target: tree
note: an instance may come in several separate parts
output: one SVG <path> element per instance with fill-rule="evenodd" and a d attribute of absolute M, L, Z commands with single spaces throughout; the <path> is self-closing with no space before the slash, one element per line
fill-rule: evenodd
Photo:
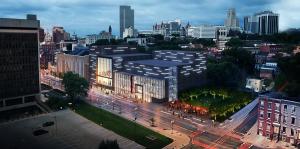
<path fill-rule="evenodd" d="M 241 69 L 245 70 L 248 74 L 252 74 L 254 73 L 255 59 L 253 55 L 249 52 L 245 50 L 241 49 L 233 48 L 229 49 L 224 51 L 224 56 L 222 60 L 227 62 L 231 62 L 237 65 Z"/>
<path fill-rule="evenodd" d="M 214 64 L 212 63 L 208 64 L 207 69 L 207 77 L 211 82 L 211 84 L 216 86 L 223 87 L 236 87 L 239 83 L 240 78 L 241 80 L 241 74 L 238 67 L 234 64 L 230 62 L 223 62 Z"/>
<path fill-rule="evenodd" d="M 285 82 L 289 82 L 288 83 L 284 89 L 283 91 L 287 93 L 289 96 L 296 97 L 300 96 L 300 91 L 299 93 L 300 87 L 300 80 L 299 76 L 300 72 L 300 54 L 296 54 L 295 56 L 284 58 L 279 58 L 278 61 L 278 65 L 281 71 L 281 73 L 280 75 L 276 77 L 275 84 L 275 85 L 278 89 L 282 87 L 285 83 Z"/>
<path fill-rule="evenodd" d="M 242 47 L 244 44 L 244 42 L 238 38 L 231 38 L 226 44 L 226 46 L 231 47 L 237 48 L 238 47 Z"/>
<path fill-rule="evenodd" d="M 118 146 L 117 140 L 112 140 L 114 141 L 108 140 L 104 141 L 103 139 L 101 142 L 102 143 L 100 143 L 98 148 L 101 149 L 120 149 L 119 144 Z"/>
<path fill-rule="evenodd" d="M 68 72 L 63 75 L 63 79 L 62 84 L 64 85 L 65 89 L 65 91 L 73 102 L 78 96 L 85 96 L 87 95 L 88 85 L 88 81 L 84 78 L 79 76 L 79 74 L 75 74 L 72 72 Z"/>

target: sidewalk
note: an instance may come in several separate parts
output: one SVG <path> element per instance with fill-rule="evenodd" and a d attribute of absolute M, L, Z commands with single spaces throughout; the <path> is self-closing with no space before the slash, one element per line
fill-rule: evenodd
<path fill-rule="evenodd" d="M 157 127 L 151 127 L 148 121 L 147 121 L 143 119 L 137 119 L 137 121 L 136 122 L 141 125 L 152 130 L 168 137 L 174 140 L 173 141 L 173 142 L 165 147 L 163 148 L 166 149 L 179 149 L 184 147 L 185 146 L 189 145 L 190 141 L 190 138 L 186 135 L 173 130 L 173 134 L 171 129 L 164 129 Z M 114 111 L 110 109 L 105 108 L 101 108 L 102 109 L 110 112 L 125 118 L 133 121 L 134 117 L 132 114 L 128 113 L 124 113 L 124 111 L 121 115 L 116 111 Z M 99 108 L 96 104 L 90 103 L 88 103 L 94 106 Z"/>

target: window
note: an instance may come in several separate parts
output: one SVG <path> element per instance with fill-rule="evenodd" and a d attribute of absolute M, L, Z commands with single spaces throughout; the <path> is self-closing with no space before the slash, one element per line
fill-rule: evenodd
<path fill-rule="evenodd" d="M 259 128 L 262 128 L 263 126 L 263 122 L 261 120 L 259 123 Z"/>
<path fill-rule="evenodd" d="M 284 110 L 286 113 L 287 109 L 287 105 L 284 105 Z"/>
<path fill-rule="evenodd" d="M 277 112 L 275 115 L 275 121 L 278 122 L 279 122 L 279 114 Z"/>
<path fill-rule="evenodd" d="M 272 103 L 268 103 L 268 109 L 271 109 L 272 105 Z"/>
<path fill-rule="evenodd" d="M 286 116 L 283 116 L 283 123 L 286 123 Z"/>
<path fill-rule="evenodd" d="M 291 136 L 294 136 L 294 131 L 295 130 L 291 129 Z"/>
<path fill-rule="evenodd" d="M 269 111 L 267 114 L 267 118 L 270 119 L 271 117 L 271 113 Z"/>
<path fill-rule="evenodd" d="M 292 117 L 292 119 L 291 124 L 295 124 L 295 117 Z"/>
<path fill-rule="evenodd" d="M 286 127 L 283 127 L 282 129 L 282 133 L 286 133 Z"/>
<path fill-rule="evenodd" d="M 277 133 L 278 135 L 279 131 L 279 127 L 274 127 L 274 133 Z"/>
<path fill-rule="evenodd" d="M 263 118 L 264 116 L 264 111 L 261 110 L 260 113 L 260 117 Z"/>
<path fill-rule="evenodd" d="M 262 100 L 260 102 L 260 104 L 263 108 L 264 104 L 264 101 Z"/>
<path fill-rule="evenodd" d="M 269 124 L 267 124 L 267 131 L 270 131 L 271 127 L 271 125 Z"/>
<path fill-rule="evenodd" d="M 280 110 L 280 104 L 279 103 L 275 103 L 275 110 L 278 111 Z"/>
<path fill-rule="evenodd" d="M 295 113 L 296 111 L 296 107 L 294 106 L 292 106 L 292 113 Z"/>

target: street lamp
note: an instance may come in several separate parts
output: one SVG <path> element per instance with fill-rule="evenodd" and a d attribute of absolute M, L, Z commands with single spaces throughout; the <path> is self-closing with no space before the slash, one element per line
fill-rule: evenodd
<path fill-rule="evenodd" d="M 134 109 L 134 117 L 135 125 L 134 130 L 136 136 L 136 124 L 137 116 L 137 112 L 138 108 L 136 106 Z"/>
<path fill-rule="evenodd" d="M 173 126 L 175 122 L 174 120 L 171 120 L 171 127 L 172 131 L 171 134 L 173 134 Z"/>

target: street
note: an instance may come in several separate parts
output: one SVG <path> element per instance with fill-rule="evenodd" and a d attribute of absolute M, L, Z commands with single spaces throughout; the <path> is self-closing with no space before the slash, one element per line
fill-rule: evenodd
<path fill-rule="evenodd" d="M 211 120 L 205 119 L 201 119 L 198 117 L 192 115 L 188 115 L 185 117 L 179 117 L 180 113 L 177 111 L 171 111 L 166 107 L 161 105 L 150 103 L 136 103 L 131 100 L 120 97 L 113 97 L 108 95 L 104 95 L 91 91 L 90 90 L 88 101 L 91 104 L 95 106 L 115 113 L 126 118 L 134 120 L 135 119 L 142 121 L 150 126 L 151 122 L 150 119 L 153 118 L 155 126 L 166 130 L 173 130 L 180 133 L 184 134 L 190 137 L 192 144 L 206 148 L 237 148 L 244 142 L 240 141 L 241 137 L 234 132 L 234 129 L 239 126 L 243 128 L 244 126 L 240 124 L 246 119 L 250 111 L 255 107 L 257 100 L 254 101 L 239 112 L 232 116 L 234 120 L 224 122 L 220 124 L 215 122 L 215 125 Z"/>

